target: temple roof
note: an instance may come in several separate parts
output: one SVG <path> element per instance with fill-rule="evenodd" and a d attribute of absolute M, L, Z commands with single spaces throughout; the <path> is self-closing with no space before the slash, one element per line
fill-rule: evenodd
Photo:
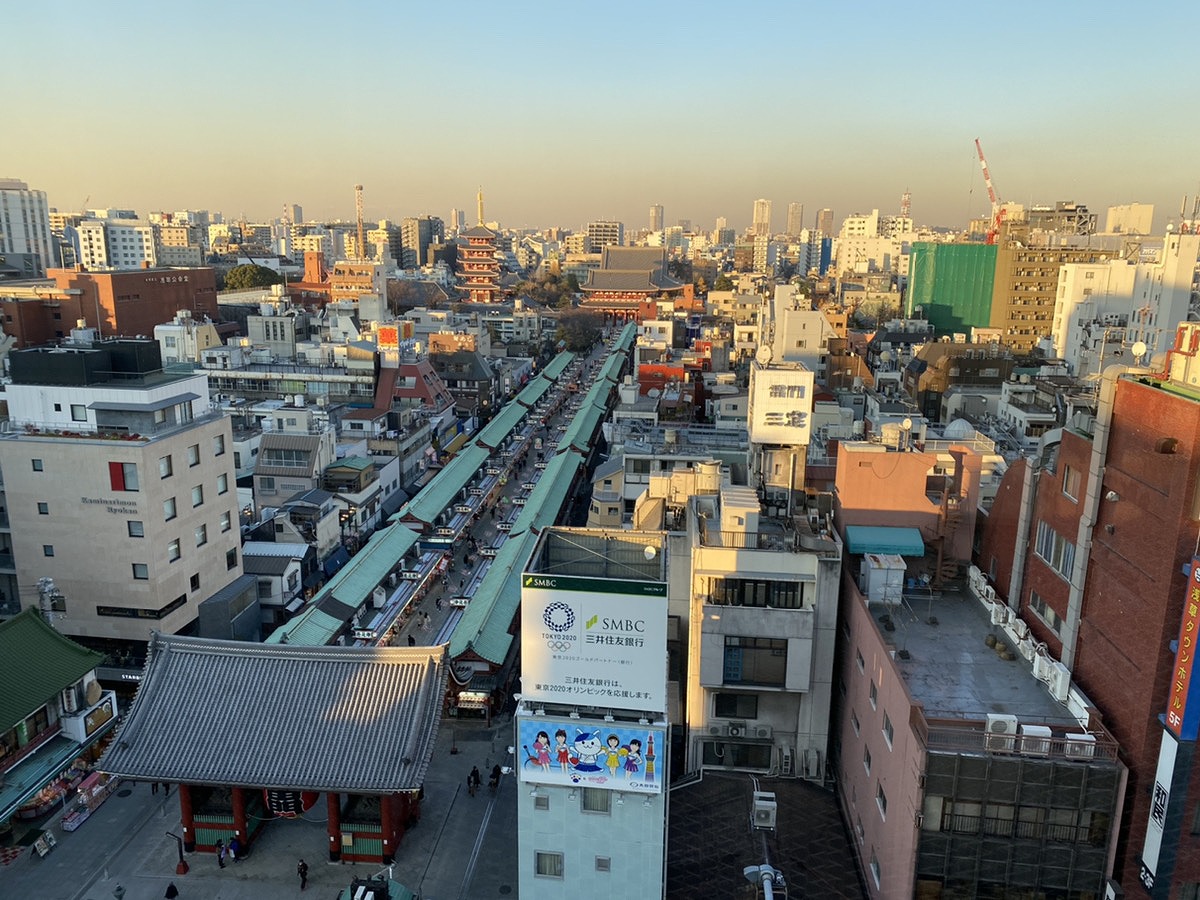
<path fill-rule="evenodd" d="M 102 662 L 103 656 L 71 641 L 46 623 L 39 609 L 28 607 L 18 615 L 0 624 L 0 683 L 5 687 L 0 693 L 0 732 L 6 731 L 47 703 L 62 690 L 78 681 Z"/>
<path fill-rule="evenodd" d="M 459 232 L 459 237 L 474 238 L 496 238 L 496 233 L 482 225 L 477 225 L 464 231 Z"/>
<path fill-rule="evenodd" d="M 684 285 L 667 275 L 666 249 L 662 248 L 607 246 L 603 248 L 600 268 L 588 271 L 588 281 L 580 288 L 584 291 L 601 292 L 654 292 L 680 290 Z"/>
<path fill-rule="evenodd" d="M 436 736 L 447 675 L 444 647 L 366 648 L 258 644 L 155 634 L 149 643 L 147 667 L 131 710 L 97 768 L 122 777 L 199 784 L 350 793 L 382 794 L 418 789 L 423 783 Z"/>

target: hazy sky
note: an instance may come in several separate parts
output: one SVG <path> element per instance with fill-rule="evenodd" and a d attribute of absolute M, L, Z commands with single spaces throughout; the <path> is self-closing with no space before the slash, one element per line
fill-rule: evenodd
<path fill-rule="evenodd" d="M 1200 3 L 1175 0 L 1139 8 L 1124 2 L 760 2 L 475 2 L 257 2 L 10 0 L 1 18 L 7 39 L 0 63 L 6 86 L 0 173 L 44 190 L 58 209 L 110 206 L 140 210 L 203 208 L 262 220 L 280 216 L 283 203 L 300 203 L 307 218 L 354 218 L 353 184 L 363 182 L 368 219 L 465 210 L 473 223 L 477 185 L 484 187 L 487 217 L 508 226 L 579 225 L 591 219 L 619 218 L 633 229 L 647 224 L 650 203 L 663 203 L 668 224 L 685 217 L 708 229 L 720 214 L 738 229 L 748 224 L 755 197 L 773 200 L 773 225 L 783 228 L 789 201 L 804 202 L 809 225 L 818 210 L 895 212 L 907 187 L 918 224 L 960 226 L 989 207 L 972 140 L 981 137 L 1000 198 L 1029 204 L 1074 198 L 1102 215 L 1108 204 L 1154 202 L 1158 229 L 1178 213 L 1181 196 L 1200 190 L 1200 122 L 1193 86 Z"/>

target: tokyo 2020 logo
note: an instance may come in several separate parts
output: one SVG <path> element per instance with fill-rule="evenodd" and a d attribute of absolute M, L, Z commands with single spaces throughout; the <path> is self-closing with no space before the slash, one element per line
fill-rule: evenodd
<path fill-rule="evenodd" d="M 546 607 L 542 616 L 544 624 L 553 631 L 559 633 L 564 632 L 572 628 L 575 623 L 575 613 L 567 604 L 560 602 L 553 602 Z"/>

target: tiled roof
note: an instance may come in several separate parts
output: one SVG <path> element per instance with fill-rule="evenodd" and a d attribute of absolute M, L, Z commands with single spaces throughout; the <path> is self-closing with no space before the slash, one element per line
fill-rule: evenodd
<path fill-rule="evenodd" d="M 0 732 L 7 731 L 46 703 L 63 689 L 81 679 L 103 661 L 103 656 L 78 645 L 46 624 L 37 608 L 27 608 L 15 617 L 0 623 L 0 710 Z"/>
<path fill-rule="evenodd" d="M 122 777 L 214 785 L 375 794 L 419 789 L 433 750 L 447 675 L 444 647 L 365 648 L 274 645 L 157 635 L 150 641 L 148 666 L 129 714 L 97 768 Z"/>

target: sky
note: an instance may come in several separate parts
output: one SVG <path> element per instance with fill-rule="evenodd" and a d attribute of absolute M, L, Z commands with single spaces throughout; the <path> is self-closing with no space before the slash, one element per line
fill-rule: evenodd
<path fill-rule="evenodd" d="M 207 209 L 259 221 L 280 217 L 284 203 L 301 204 L 306 220 L 354 219 L 354 184 L 362 183 L 368 220 L 465 210 L 468 225 L 475 221 L 475 193 L 483 187 L 486 219 L 510 227 L 580 226 L 593 219 L 620 219 L 631 230 L 648 225 L 650 204 L 662 203 L 668 225 L 685 218 L 706 229 L 721 215 L 739 230 L 749 224 L 755 198 L 772 200 L 772 226 L 785 227 L 788 202 L 803 202 L 809 226 L 821 207 L 833 208 L 836 222 L 854 212 L 896 213 L 907 189 L 918 225 L 961 227 L 990 208 L 973 141 L 980 137 L 1000 199 L 1028 204 L 1076 200 L 1102 216 L 1107 205 L 1153 202 L 1158 230 L 1177 217 L 1182 197 L 1200 192 L 1200 128 L 1192 76 L 1200 3 L 1175 0 L 1134 9 L 1126 2 L 889 3 L 792 0 L 725 3 L 608 0 L 604 3 L 360 0 L 354 4 L 209 0 L 12 2 L 4 13 L 5 49 L 0 64 L 7 90 L 0 144 L 0 177 L 22 178 L 60 210 L 106 207 L 158 210 Z"/>

